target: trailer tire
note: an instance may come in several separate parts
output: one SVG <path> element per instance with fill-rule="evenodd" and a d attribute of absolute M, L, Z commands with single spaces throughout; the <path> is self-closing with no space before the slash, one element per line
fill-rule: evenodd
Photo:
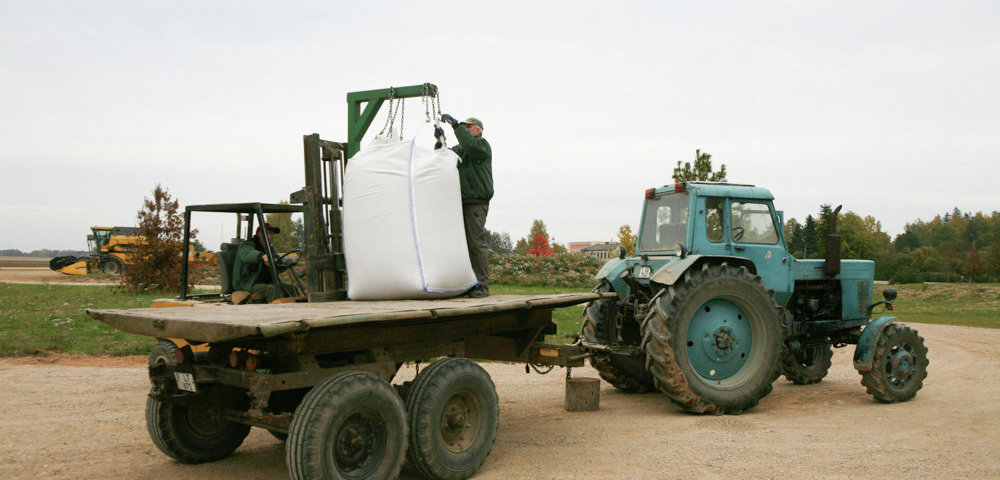
<path fill-rule="evenodd" d="M 645 367 L 645 357 L 639 358 L 600 352 L 590 357 L 590 363 L 604 380 L 619 390 L 626 393 L 645 393 L 655 388 L 652 376 Z M 588 342 L 607 344 L 619 344 L 616 324 L 617 310 L 617 298 L 601 298 L 590 302 L 585 307 L 581 330 L 581 335 Z M 593 290 L 594 293 L 605 293 L 614 291 L 608 281 L 602 281 L 600 285 Z M 635 339 L 637 346 L 641 346 L 641 337 Z M 636 331 L 636 336 L 641 336 L 641 332 Z"/>
<path fill-rule="evenodd" d="M 411 465 L 427 478 L 438 480 L 463 480 L 475 474 L 489 455 L 496 439 L 499 420 L 499 406 L 495 386 L 487 372 L 477 364 L 464 358 L 444 358 L 433 363 L 416 377 L 407 396 L 406 407 L 409 420 L 409 448 L 407 455 Z"/>
<path fill-rule="evenodd" d="M 123 261 L 117 257 L 113 256 L 109 256 L 101 261 L 99 268 L 103 273 L 111 275 L 120 275 L 124 270 L 125 266 Z"/>
<path fill-rule="evenodd" d="M 286 446 L 286 460 L 290 477 L 295 480 L 316 479 L 372 479 L 397 478 L 405 458 L 407 431 L 403 402 L 389 384 L 373 374 L 362 372 L 344 372 L 325 379 L 310 390 L 296 410 L 290 424 Z"/>
<path fill-rule="evenodd" d="M 148 366 L 152 367 L 160 364 L 177 365 L 176 353 L 179 349 L 176 344 L 168 340 L 161 340 L 152 348 L 148 356 Z"/>
<path fill-rule="evenodd" d="M 902 402 L 912 399 L 922 387 L 922 382 L 926 378 L 929 362 L 923 338 L 913 329 L 901 324 L 888 323 L 878 335 L 873 348 L 873 364 L 871 369 L 862 373 L 862 383 L 866 388 L 867 392 L 880 402 L 887 403 Z"/>
<path fill-rule="evenodd" d="M 209 462 L 226 458 L 242 444 L 250 430 L 250 426 L 224 420 L 218 413 L 206 408 L 161 402 L 150 397 L 147 401 L 146 414 L 147 428 L 154 443 L 163 453 L 183 463 L 192 464 Z"/>
<path fill-rule="evenodd" d="M 705 263 L 699 271 L 686 271 L 682 279 L 666 289 L 655 301 L 643 324 L 644 344 L 648 366 L 660 390 L 676 405 L 691 413 L 737 414 L 757 405 L 760 399 L 772 392 L 772 384 L 781 372 L 780 363 L 786 354 L 782 324 L 783 310 L 776 302 L 773 290 L 766 289 L 760 277 L 752 274 L 744 267 L 735 267 L 724 264 L 712 265 Z"/>
<path fill-rule="evenodd" d="M 798 385 L 807 385 L 819 383 L 827 374 L 832 364 L 833 349 L 831 345 L 827 344 L 805 348 L 798 352 L 787 354 L 782 363 L 782 372 L 786 379 Z"/>

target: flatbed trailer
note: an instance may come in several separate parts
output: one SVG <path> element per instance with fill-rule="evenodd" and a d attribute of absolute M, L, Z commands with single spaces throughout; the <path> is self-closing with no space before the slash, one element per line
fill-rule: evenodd
<path fill-rule="evenodd" d="M 494 385 L 485 371 L 471 359 L 571 367 L 582 366 L 589 353 L 582 344 L 545 344 L 545 335 L 557 333 L 552 310 L 595 300 L 614 293 L 576 293 L 552 295 L 497 295 L 479 299 L 356 301 L 254 305 L 205 304 L 188 308 L 87 309 L 87 314 L 120 330 L 162 339 L 150 354 L 149 371 L 152 387 L 147 404 L 147 426 L 156 445 L 171 457 L 186 463 L 210 462 L 230 455 L 242 442 L 253 425 L 287 440 L 286 457 L 291 478 L 390 478 L 397 474 L 405 457 L 429 479 L 469 478 L 483 464 L 495 440 L 499 408 Z M 399 368 L 407 362 L 424 362 L 437 358 L 411 382 L 390 386 Z M 190 345 L 179 348 L 167 338 L 183 339 Z"/>

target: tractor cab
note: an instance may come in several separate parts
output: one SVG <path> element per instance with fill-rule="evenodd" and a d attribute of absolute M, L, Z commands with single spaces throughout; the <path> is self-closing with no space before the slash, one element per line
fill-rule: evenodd
<path fill-rule="evenodd" d="M 618 258 L 607 263 L 596 277 L 609 280 L 622 298 L 629 297 L 634 284 L 648 290 L 650 282 L 669 285 L 690 268 L 708 260 L 725 261 L 734 266 L 744 266 L 750 272 L 764 277 L 766 286 L 774 290 L 780 301 L 790 299 L 792 288 L 792 266 L 794 259 L 784 247 L 782 214 L 773 207 L 773 196 L 768 190 L 751 185 L 701 182 L 686 182 L 646 190 L 634 256 L 626 258 L 622 248 Z"/>
<path fill-rule="evenodd" d="M 235 214 L 237 218 L 236 236 L 229 241 L 221 243 L 217 256 L 221 289 L 220 293 L 202 293 L 192 294 L 188 292 L 191 255 L 183 256 L 182 263 L 180 293 L 178 301 L 195 300 L 209 302 L 232 302 L 234 290 L 234 280 L 232 276 L 237 251 L 242 242 L 253 238 L 256 227 L 266 224 L 266 215 L 278 213 L 301 213 L 304 208 L 300 205 L 253 203 L 236 203 L 229 204 L 193 205 L 185 208 L 184 217 L 183 251 L 191 251 L 192 216 L 193 212 L 224 214 Z M 276 262 L 271 262 L 271 277 L 277 289 L 281 289 L 281 273 L 289 272 L 300 297 L 304 294 L 306 289 L 297 270 L 293 268 L 301 255 L 301 250 L 280 251 Z M 271 251 L 276 251 L 268 238 L 264 236 L 263 240 L 267 249 Z"/>

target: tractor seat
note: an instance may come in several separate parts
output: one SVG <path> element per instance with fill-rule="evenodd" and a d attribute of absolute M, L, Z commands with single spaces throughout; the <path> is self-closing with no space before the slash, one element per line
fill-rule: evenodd
<path fill-rule="evenodd" d="M 219 261 L 220 273 L 220 282 L 223 295 L 229 295 L 234 291 L 232 274 L 237 251 L 240 245 L 239 243 L 224 243 L 220 245 L 220 251 L 217 256 Z"/>

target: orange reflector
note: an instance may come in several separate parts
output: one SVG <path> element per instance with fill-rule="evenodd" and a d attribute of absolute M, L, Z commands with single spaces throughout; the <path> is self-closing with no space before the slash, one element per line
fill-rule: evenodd
<path fill-rule="evenodd" d="M 253 354 L 247 354 L 246 361 L 246 369 L 251 371 L 255 370 L 258 365 L 258 361 L 259 357 Z"/>
<path fill-rule="evenodd" d="M 558 350 L 550 348 L 539 348 L 539 356 L 554 358 L 558 358 L 559 354 Z"/>
<path fill-rule="evenodd" d="M 650 188 L 645 191 L 645 198 L 648 199 L 652 199 L 654 196 L 655 189 L 654 188 Z"/>
<path fill-rule="evenodd" d="M 682 183 L 675 183 L 675 193 L 681 193 L 683 190 L 684 184 Z"/>

